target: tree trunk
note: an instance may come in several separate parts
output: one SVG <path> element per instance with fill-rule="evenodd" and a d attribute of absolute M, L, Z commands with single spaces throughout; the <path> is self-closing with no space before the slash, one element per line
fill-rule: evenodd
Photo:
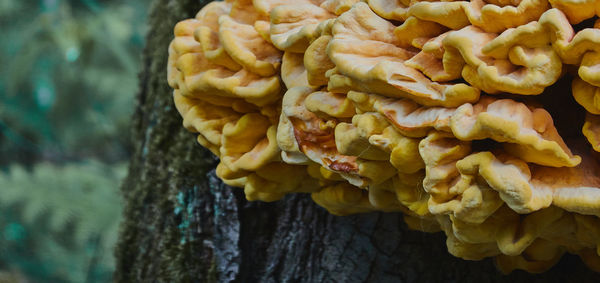
<path fill-rule="evenodd" d="M 242 190 L 226 186 L 215 177 L 216 158 L 195 142 L 195 135 L 186 131 L 172 101 L 172 92 L 166 81 L 167 47 L 172 38 L 174 24 L 180 20 L 193 17 L 203 4 L 198 1 L 188 0 L 155 0 L 152 6 L 137 108 L 132 125 L 134 149 L 129 175 L 122 188 L 125 201 L 125 220 L 121 228 L 120 241 L 116 250 L 117 264 L 116 282 L 399 282 L 463 282 L 467 281 L 488 282 L 510 281 L 517 282 L 555 282 L 574 281 L 583 282 L 598 279 L 598 275 L 589 270 L 576 256 L 565 256 L 556 267 L 541 275 L 532 275 L 519 271 L 506 276 L 498 272 L 490 259 L 477 262 L 461 260 L 448 254 L 443 233 L 431 234 L 407 230 L 399 213 L 374 213 L 342 217 L 333 216 L 315 204 L 308 195 L 300 194 L 290 195 L 275 203 L 246 202 Z"/>

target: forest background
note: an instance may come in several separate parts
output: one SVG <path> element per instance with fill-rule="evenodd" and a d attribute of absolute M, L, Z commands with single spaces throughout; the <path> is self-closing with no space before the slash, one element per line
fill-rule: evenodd
<path fill-rule="evenodd" d="M 0 5 L 0 62 L 2 66 L 0 70 L 0 282 L 110 282 L 115 267 L 113 251 L 117 236 L 122 207 L 119 185 L 126 172 L 130 150 L 129 127 L 133 110 L 142 50 L 144 44 L 148 1 L 140 0 L 119 1 L 115 0 L 1 0 Z"/>

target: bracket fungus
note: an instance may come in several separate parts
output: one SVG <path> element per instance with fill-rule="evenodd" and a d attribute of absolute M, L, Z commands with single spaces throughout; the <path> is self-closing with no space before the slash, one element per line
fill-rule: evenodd
<path fill-rule="evenodd" d="M 227 184 L 243 188 L 248 200 L 276 201 L 288 193 L 311 193 L 313 200 L 335 215 L 380 211 L 404 213 L 408 227 L 429 232 L 444 231 L 449 253 L 471 261 L 493 256 L 503 273 L 518 269 L 543 273 L 565 253 L 578 254 L 590 268 L 600 271 L 600 145 L 600 21 L 592 22 L 600 13 L 598 1 L 543 0 L 474 0 L 470 1 L 346 0 L 228 0 L 208 4 L 193 18 L 177 23 L 169 50 L 168 81 L 173 90 L 175 104 L 187 129 L 198 134 L 197 141 L 220 158 L 216 174 Z"/>

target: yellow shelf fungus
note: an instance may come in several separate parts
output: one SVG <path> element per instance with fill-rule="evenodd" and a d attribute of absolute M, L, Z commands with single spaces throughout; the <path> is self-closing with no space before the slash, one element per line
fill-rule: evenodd
<path fill-rule="evenodd" d="M 216 173 L 227 184 L 243 188 L 248 200 L 276 201 L 288 193 L 311 193 L 312 199 L 331 213 L 341 215 L 378 211 L 403 213 L 409 228 L 430 232 L 444 231 L 449 253 L 471 261 L 494 256 L 500 270 L 507 273 L 515 269 L 541 273 L 556 263 L 565 252 L 579 255 L 590 268 L 600 270 L 600 138 L 600 22 L 573 27 L 598 14 L 599 1 L 527 0 L 420 1 L 354 0 L 230 0 L 208 4 L 193 18 L 178 23 L 173 30 L 175 37 L 169 47 L 168 82 L 173 89 L 173 97 L 186 129 L 196 133 L 198 142 L 220 158 Z M 575 112 L 588 112 L 579 125 L 566 125 L 548 100 Z M 570 88 L 554 88 L 554 84 L 572 78 Z M 570 128 L 583 126 L 580 134 L 563 136 Z"/>

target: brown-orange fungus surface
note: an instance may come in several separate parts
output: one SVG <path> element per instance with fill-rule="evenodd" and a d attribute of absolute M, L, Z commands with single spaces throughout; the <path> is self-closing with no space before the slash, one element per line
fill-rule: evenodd
<path fill-rule="evenodd" d="M 197 141 L 220 158 L 216 174 L 227 184 L 243 188 L 248 200 L 276 201 L 288 193 L 311 193 L 314 201 L 336 215 L 380 211 L 402 211 L 410 228 L 431 232 L 444 231 L 449 253 L 471 261 L 493 256 L 503 273 L 518 269 L 539 273 L 553 266 L 565 252 L 579 255 L 590 268 L 600 271 L 600 99 L 600 21 L 594 22 L 599 11 L 597 1 L 545 0 L 402 1 L 382 0 L 235 0 L 209 3 L 193 18 L 177 23 L 169 50 L 168 79 L 176 105 L 186 128 L 198 134 Z"/>

